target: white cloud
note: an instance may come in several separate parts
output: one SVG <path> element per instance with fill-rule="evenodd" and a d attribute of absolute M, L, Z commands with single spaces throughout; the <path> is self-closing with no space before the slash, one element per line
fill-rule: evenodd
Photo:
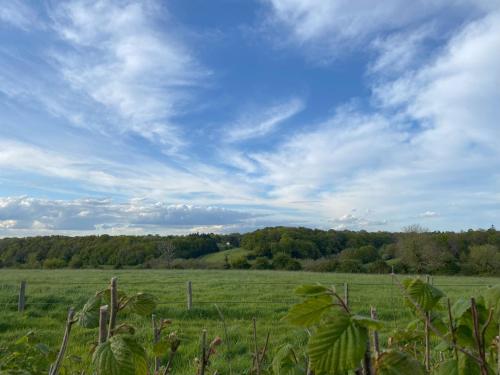
<path fill-rule="evenodd" d="M 224 139 L 229 142 L 237 142 L 264 136 L 276 130 L 277 127 L 304 109 L 305 105 L 303 101 L 297 98 L 294 98 L 286 102 L 261 110 L 257 110 L 250 114 L 244 116 L 237 121 L 236 125 L 229 129 L 230 130 L 225 129 Z"/>
<path fill-rule="evenodd" d="M 36 232 L 81 231 L 90 233 L 94 231 L 104 232 L 125 227 L 145 232 L 150 231 L 168 233 L 171 229 L 183 230 L 187 232 L 192 231 L 193 227 L 202 228 L 212 228 L 220 230 L 226 225 L 236 225 L 256 216 L 248 213 L 214 206 L 177 205 L 141 200 L 133 200 L 123 203 L 116 203 L 108 199 L 49 200 L 22 196 L 24 197 L 8 197 L 0 198 L 0 229 L 15 234 L 26 230 Z"/>
<path fill-rule="evenodd" d="M 52 54 L 64 78 L 74 89 L 85 93 L 104 109 L 111 116 L 116 116 L 106 123 L 106 127 L 113 126 L 114 130 L 135 132 L 153 142 L 165 145 L 167 150 L 174 151 L 185 144 L 175 123 L 174 117 L 183 114 L 193 95 L 193 88 L 199 85 L 208 76 L 208 71 L 197 63 L 191 52 L 184 46 L 169 19 L 163 19 L 162 30 L 155 26 L 157 12 L 166 10 L 158 3 L 137 1 L 121 3 L 106 0 L 94 1 L 76 0 L 58 4 L 53 16 L 55 22 L 54 29 L 70 46 L 72 50 L 53 50 Z M 95 111 L 103 110 L 96 106 Z"/>
<path fill-rule="evenodd" d="M 283 26 L 291 32 L 291 40 L 322 56 L 338 56 L 350 48 L 365 48 L 366 43 L 371 41 L 379 35 L 396 31 L 430 20 L 440 20 L 444 11 L 450 19 L 458 15 L 463 18 L 469 19 L 480 15 L 497 7 L 496 1 L 486 0 L 453 0 L 431 1 L 422 0 L 409 2 L 405 0 L 389 0 L 374 2 L 370 0 L 266 0 L 272 6 L 272 23 Z M 281 40 L 285 33 L 280 33 Z"/>
<path fill-rule="evenodd" d="M 436 53 L 436 58 L 419 68 L 390 81 L 384 80 L 375 87 L 375 97 L 380 105 L 373 114 L 356 108 L 340 111 L 329 120 L 297 135 L 273 151 L 252 155 L 263 171 L 262 182 L 271 186 L 270 196 L 285 205 L 299 208 L 305 212 L 319 211 L 325 217 L 340 217 L 355 207 L 375 210 L 374 221 L 388 220 L 396 229 L 414 220 L 427 204 L 440 212 L 435 224 L 462 230 L 464 225 L 477 226 L 489 226 L 492 220 L 498 221 L 500 178 L 500 152 L 496 144 L 500 136 L 500 105 L 500 13 L 493 13 L 466 26 L 450 40 L 445 47 Z M 457 218 L 460 212 L 471 212 L 481 210 L 469 219 Z"/>
<path fill-rule="evenodd" d="M 439 216 L 438 213 L 437 213 L 433 211 L 425 211 L 419 215 L 419 217 L 424 218 L 431 218 Z"/>
<path fill-rule="evenodd" d="M 17 0 L 0 0 L 0 21 L 5 24 L 9 24 L 26 31 L 37 26 L 38 21 L 36 14 L 31 8 L 21 1 Z"/>

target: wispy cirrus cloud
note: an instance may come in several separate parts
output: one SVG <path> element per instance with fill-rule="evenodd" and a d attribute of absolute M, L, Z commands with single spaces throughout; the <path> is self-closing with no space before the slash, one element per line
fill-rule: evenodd
<path fill-rule="evenodd" d="M 247 113 L 238 120 L 235 125 L 224 131 L 225 135 L 224 139 L 229 142 L 238 142 L 265 136 L 274 131 L 283 123 L 297 114 L 305 108 L 305 102 L 298 98 L 293 98 L 285 102 L 267 108 L 259 109 L 253 113 Z"/>
<path fill-rule="evenodd" d="M 9 24 L 25 31 L 26 31 L 32 28 L 37 28 L 39 20 L 35 11 L 29 6 L 23 2 L 18 0 L 0 0 L 0 21 L 3 23 Z"/>
<path fill-rule="evenodd" d="M 53 15 L 54 21 L 54 29 L 73 49 L 63 51 L 53 50 L 53 56 L 56 60 L 63 77 L 75 90 L 84 92 L 111 116 L 116 116 L 115 121 L 110 122 L 105 126 L 114 126 L 115 130 L 133 132 L 140 135 L 154 143 L 161 143 L 175 150 L 184 143 L 173 117 L 183 114 L 194 93 L 193 88 L 200 87 L 201 82 L 206 79 L 209 73 L 207 69 L 197 62 L 191 51 L 183 44 L 174 26 L 158 28 L 155 13 L 163 7 L 160 3 L 150 2 L 131 2 L 119 3 L 105 0 L 96 2 L 81 0 L 58 4 Z"/>

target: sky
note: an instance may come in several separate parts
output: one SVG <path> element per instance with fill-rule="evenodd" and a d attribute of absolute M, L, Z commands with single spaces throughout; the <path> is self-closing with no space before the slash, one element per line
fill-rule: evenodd
<path fill-rule="evenodd" d="M 415 222 L 431 230 L 462 230 L 500 226 L 500 0 L 284 0 L 254 0 L 84 1 L 0 0 L 0 237 L 58 234 L 183 234 L 197 232 L 230 233 L 277 225 L 375 231 L 396 231 Z"/>

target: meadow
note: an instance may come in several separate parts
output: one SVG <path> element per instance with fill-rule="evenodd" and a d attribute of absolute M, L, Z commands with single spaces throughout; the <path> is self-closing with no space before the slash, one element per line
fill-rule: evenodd
<path fill-rule="evenodd" d="M 41 340 L 51 347 L 57 348 L 63 334 L 67 308 L 72 307 L 79 310 L 95 292 L 106 288 L 112 275 L 118 277 L 118 289 L 128 293 L 144 291 L 157 297 L 158 303 L 155 313 L 158 317 L 172 319 L 170 330 L 177 330 L 182 342 L 174 364 L 174 374 L 194 374 L 194 359 L 198 354 L 200 334 L 203 329 L 207 330 L 209 339 L 218 336 L 223 337 L 223 343 L 213 361 L 213 369 L 219 369 L 219 373 L 226 374 L 230 366 L 233 373 L 241 374 L 250 366 L 253 343 L 252 318 L 257 318 L 258 339 L 262 347 L 267 332 L 270 331 L 270 355 L 283 343 L 303 345 L 307 339 L 305 332 L 290 325 L 282 319 L 290 307 L 300 299 L 292 293 L 296 287 L 303 284 L 320 283 L 337 286 L 339 293 L 343 293 L 344 283 L 349 283 L 349 303 L 353 311 L 368 314 L 371 306 L 376 306 L 380 320 L 387 322 L 382 334 L 382 339 L 386 339 L 392 329 L 403 326 L 410 318 L 399 289 L 393 282 L 391 275 L 376 275 L 269 271 L 217 270 L 0 270 L 0 347 L 33 330 Z M 434 285 L 444 291 L 452 300 L 477 294 L 489 285 L 500 285 L 500 278 L 460 277 L 437 276 L 432 278 Z M 96 340 L 97 329 L 86 329 L 75 326 L 69 345 L 69 354 L 86 358 L 90 356 L 90 344 Z M 144 342 L 152 342 L 151 319 L 131 315 L 125 319 L 132 322 Z M 17 295 L 21 279 L 26 281 L 26 310 L 22 313 L 17 312 Z M 186 281 L 192 281 L 193 307 L 189 312 L 186 306 Z M 216 305 L 223 314 L 227 328 L 227 338 Z M 69 356 L 67 361 L 78 360 Z M 409 276 L 396 276 L 401 280 Z"/>

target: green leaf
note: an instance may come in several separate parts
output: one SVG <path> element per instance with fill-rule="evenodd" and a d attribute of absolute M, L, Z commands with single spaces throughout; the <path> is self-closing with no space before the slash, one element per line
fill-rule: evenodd
<path fill-rule="evenodd" d="M 291 345 L 287 344 L 280 348 L 273 359 L 272 364 L 273 375 L 305 375 L 305 369 L 299 365 L 295 354 Z"/>
<path fill-rule="evenodd" d="M 384 326 L 383 322 L 366 317 L 358 315 L 354 315 L 351 319 L 360 325 L 368 329 L 375 330 L 379 330 L 383 328 Z"/>
<path fill-rule="evenodd" d="M 451 310 L 452 316 L 454 320 L 458 320 L 459 319 L 469 310 L 471 306 L 471 302 L 470 299 L 468 299 L 461 297 L 452 305 Z"/>
<path fill-rule="evenodd" d="M 162 356 L 166 354 L 170 347 L 170 343 L 166 341 L 159 341 L 153 345 L 153 351 L 154 355 L 158 357 Z"/>
<path fill-rule="evenodd" d="M 95 295 L 90 298 L 79 312 L 77 313 L 78 323 L 81 327 L 88 328 L 95 328 L 99 326 L 99 310 L 103 302 L 101 295 Z"/>
<path fill-rule="evenodd" d="M 354 320 L 347 313 L 341 312 L 333 317 L 332 317 L 311 336 L 308 346 L 308 352 L 313 370 L 318 374 L 325 373 L 333 375 L 340 374 L 344 375 L 347 371 L 352 370 L 358 367 L 364 355 L 368 338 L 368 330 Z"/>
<path fill-rule="evenodd" d="M 480 375 L 480 369 L 474 360 L 469 357 L 465 355 L 460 353 L 459 356 L 459 360 L 453 359 L 448 360 L 440 364 L 437 371 L 437 375 Z"/>
<path fill-rule="evenodd" d="M 292 324 L 304 327 L 309 327 L 319 322 L 324 312 L 333 305 L 331 296 L 327 295 L 322 295 L 310 298 L 301 303 L 292 306 L 285 318 L 287 320 Z"/>
<path fill-rule="evenodd" d="M 496 322 L 500 322 L 500 285 L 497 285 L 486 290 L 483 296 L 484 298 L 485 305 L 488 309 L 492 308 L 494 309 L 494 313 L 493 317 Z"/>
<path fill-rule="evenodd" d="M 128 303 L 126 304 L 126 308 L 130 311 L 139 315 L 147 316 L 152 313 L 156 306 L 156 299 L 153 295 L 144 293 L 138 293 L 128 299 Z"/>
<path fill-rule="evenodd" d="M 430 284 L 424 282 L 417 278 L 418 279 L 408 279 L 403 282 L 406 292 L 411 299 L 410 302 L 415 302 L 425 311 L 431 311 L 437 304 L 442 297 L 444 297 L 444 293 Z"/>
<path fill-rule="evenodd" d="M 122 335 L 118 335 L 112 337 L 104 343 L 99 345 L 96 349 L 93 356 L 93 364 L 97 375 L 147 375 L 148 371 L 145 351 L 135 340 L 132 336 Z"/>
<path fill-rule="evenodd" d="M 314 296 L 321 295 L 326 293 L 330 290 L 329 289 L 321 285 L 303 285 L 296 288 L 295 293 L 296 294 L 302 296 Z"/>
<path fill-rule="evenodd" d="M 416 375 L 424 375 L 425 373 L 424 369 L 421 364 L 408 354 L 406 353 L 395 351 L 391 351 L 382 353 L 376 363 L 377 375 L 405 375 L 409 374 Z"/>

